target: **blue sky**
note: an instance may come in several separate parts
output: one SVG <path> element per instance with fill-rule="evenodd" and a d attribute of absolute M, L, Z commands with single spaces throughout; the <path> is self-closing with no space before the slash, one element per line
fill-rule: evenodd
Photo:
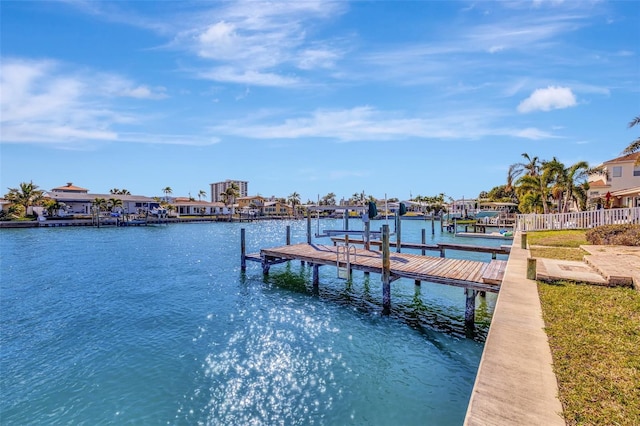
<path fill-rule="evenodd" d="M 508 166 L 522 160 L 522 152 L 548 160 L 555 156 L 567 165 L 584 160 L 594 165 L 615 157 L 639 134 L 626 124 L 640 112 L 640 1 L 520 1 L 516 2 L 392 1 L 199 2 L 179 1 L 4 1 L 0 1 L 1 37 L 0 185 L 3 191 L 29 180 L 46 190 L 71 182 L 100 194 L 119 187 L 138 195 L 159 196 L 168 185 L 178 197 L 209 190 L 209 183 L 230 179 L 249 180 L 249 194 L 284 197 L 298 191 L 303 201 L 334 192 L 338 199 L 363 191 L 378 198 L 444 194 L 456 198 L 470 198 L 505 182 Z"/>

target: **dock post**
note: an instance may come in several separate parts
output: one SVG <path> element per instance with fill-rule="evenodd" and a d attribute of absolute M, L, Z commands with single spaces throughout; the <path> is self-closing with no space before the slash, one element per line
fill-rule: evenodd
<path fill-rule="evenodd" d="M 421 252 L 423 256 L 426 255 L 426 251 L 424 245 L 426 245 L 426 230 L 423 228 L 421 231 L 421 242 L 423 246 Z"/>
<path fill-rule="evenodd" d="M 245 228 L 241 228 L 241 271 L 246 271 L 246 254 L 245 235 Z"/>
<path fill-rule="evenodd" d="M 527 279 L 534 280 L 537 278 L 536 268 L 537 266 L 537 262 L 536 258 L 531 258 L 530 256 L 527 260 Z"/>
<path fill-rule="evenodd" d="M 313 264 L 312 281 L 314 295 L 319 293 L 319 264 Z"/>
<path fill-rule="evenodd" d="M 397 214 L 396 217 L 396 252 L 399 253 L 401 252 L 401 218 L 399 214 Z"/>
<path fill-rule="evenodd" d="M 290 225 L 287 225 L 286 228 L 286 245 L 291 245 L 291 229 Z"/>
<path fill-rule="evenodd" d="M 307 210 L 307 218 L 306 216 L 307 222 L 307 244 L 311 244 L 311 215 L 310 211 Z"/>
<path fill-rule="evenodd" d="M 465 329 L 470 330 L 474 329 L 475 317 L 475 306 L 476 290 L 471 289 L 469 288 L 465 288 L 466 301 L 465 312 Z"/>
<path fill-rule="evenodd" d="M 364 249 L 366 250 L 370 250 L 370 222 L 371 221 L 367 220 L 364 223 Z"/>
<path fill-rule="evenodd" d="M 349 230 L 349 210 L 347 207 L 344 212 L 344 230 Z"/>
<path fill-rule="evenodd" d="M 527 249 L 527 234 L 526 232 L 522 232 L 521 235 L 521 249 Z"/>
<path fill-rule="evenodd" d="M 431 227 L 432 235 L 435 235 L 435 223 L 434 225 L 435 219 L 435 212 L 432 212 L 431 217 Z"/>
<path fill-rule="evenodd" d="M 382 315 L 389 315 L 391 311 L 390 277 L 390 258 L 389 235 L 389 226 L 385 223 L 382 227 L 382 272 L 383 294 L 383 308 Z"/>

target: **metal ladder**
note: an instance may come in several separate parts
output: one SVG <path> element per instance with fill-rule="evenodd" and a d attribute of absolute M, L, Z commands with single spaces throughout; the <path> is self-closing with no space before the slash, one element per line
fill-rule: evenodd
<path fill-rule="evenodd" d="M 351 269 L 350 265 L 351 261 L 351 255 L 355 261 L 357 254 L 356 247 L 353 245 L 349 245 L 348 241 L 344 244 L 338 244 L 337 247 L 336 254 L 337 258 L 336 261 L 338 278 L 346 279 L 349 280 L 350 278 Z"/>

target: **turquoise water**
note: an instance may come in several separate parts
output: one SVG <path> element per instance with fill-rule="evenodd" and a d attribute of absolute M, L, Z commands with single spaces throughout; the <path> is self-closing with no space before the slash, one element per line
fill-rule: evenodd
<path fill-rule="evenodd" d="M 463 337 L 464 295 L 462 289 L 426 283 L 416 289 L 412 281 L 398 280 L 392 284 L 393 316 L 381 318 L 381 285 L 379 276 L 356 274 L 351 283 L 337 278 L 335 268 L 320 267 L 320 295 L 311 294 L 311 268 L 292 262 L 272 267 L 268 278 L 264 278 L 259 264 L 250 262 L 246 273 L 240 272 L 240 228 L 246 228 L 248 252 L 285 243 L 285 226 L 291 225 L 293 243 L 306 241 L 306 221 L 278 221 L 241 224 L 218 223 L 119 228 L 54 228 L 1 230 L 0 235 L 1 425 L 83 424 L 338 425 L 462 425 L 495 298 L 494 294 L 478 302 L 478 334 L 472 339 Z M 408 221 L 402 224 L 403 241 L 420 242 L 420 228 L 427 227 L 429 243 L 445 239 L 472 244 L 500 245 L 503 241 L 454 239 L 450 234 L 430 236 L 430 222 Z M 322 220 L 322 228 L 341 229 L 342 221 Z M 488 261 L 489 255 L 474 255 Z"/>

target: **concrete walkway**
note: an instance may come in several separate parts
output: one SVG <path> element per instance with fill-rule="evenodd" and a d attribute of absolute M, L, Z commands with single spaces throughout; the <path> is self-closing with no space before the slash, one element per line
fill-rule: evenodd
<path fill-rule="evenodd" d="M 520 249 L 520 233 L 515 236 L 504 278 L 498 298 L 465 419 L 465 425 L 548 425 L 565 425 L 562 415 L 562 406 L 558 398 L 558 389 L 556 377 L 552 369 L 552 358 L 544 326 L 536 281 L 526 279 L 527 259 L 530 251 Z"/>
<path fill-rule="evenodd" d="M 628 246 L 585 245 L 580 247 L 587 253 L 582 261 L 573 261 L 537 258 L 537 279 L 547 281 L 568 280 L 600 285 L 634 287 L 640 291 L 640 247 Z"/>

